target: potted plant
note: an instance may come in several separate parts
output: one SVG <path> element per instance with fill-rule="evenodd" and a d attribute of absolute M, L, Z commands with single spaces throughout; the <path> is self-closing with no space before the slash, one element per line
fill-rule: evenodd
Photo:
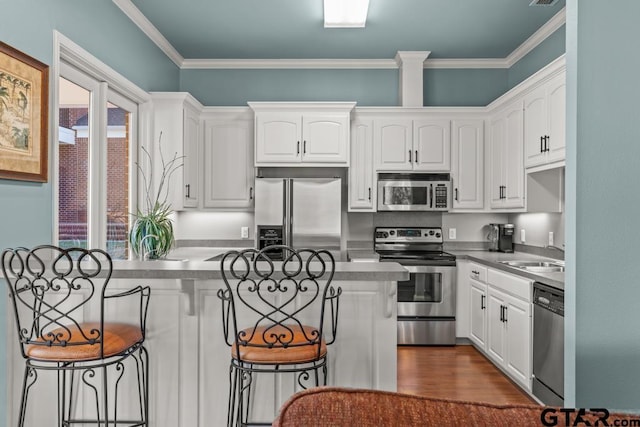
<path fill-rule="evenodd" d="M 129 234 L 129 240 L 133 253 L 142 259 L 146 253 L 149 259 L 159 259 L 165 257 L 171 249 L 174 242 L 174 234 L 172 221 L 170 217 L 173 212 L 171 205 L 167 200 L 169 192 L 170 179 L 174 172 L 183 166 L 182 160 L 184 156 L 178 157 L 176 152 L 171 160 L 165 161 L 161 147 L 162 132 L 159 139 L 159 151 L 162 170 L 156 189 L 154 189 L 152 159 L 150 153 L 142 146 L 142 151 L 150 166 L 150 170 L 148 178 L 139 162 L 135 163 L 143 180 L 143 186 L 145 194 L 143 210 L 139 206 L 136 214 L 132 214 L 135 218 Z"/>

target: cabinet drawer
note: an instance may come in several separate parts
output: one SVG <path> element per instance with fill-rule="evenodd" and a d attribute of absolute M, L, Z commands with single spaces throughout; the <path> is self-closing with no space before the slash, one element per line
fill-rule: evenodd
<path fill-rule="evenodd" d="M 471 278 L 478 281 L 485 283 L 487 282 L 487 267 L 481 265 L 473 262 L 469 263 L 469 273 Z"/>
<path fill-rule="evenodd" d="M 488 269 L 488 283 L 493 286 L 502 290 L 512 295 L 522 298 L 528 302 L 531 302 L 531 281 L 527 279 L 492 269 Z"/>

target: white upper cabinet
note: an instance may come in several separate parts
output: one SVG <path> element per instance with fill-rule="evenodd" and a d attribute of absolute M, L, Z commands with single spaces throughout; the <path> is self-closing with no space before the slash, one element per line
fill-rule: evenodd
<path fill-rule="evenodd" d="M 374 161 L 376 170 L 390 170 L 401 171 L 413 169 L 413 124 L 411 120 L 391 119 L 380 119 L 374 121 Z"/>
<path fill-rule="evenodd" d="M 524 192 L 523 139 L 523 112 L 522 101 L 516 101 L 495 115 L 490 122 L 489 159 L 489 166 L 488 170 L 490 207 L 494 209 L 517 209 L 525 207 Z"/>
<path fill-rule="evenodd" d="M 204 152 L 205 158 L 204 207 L 228 209 L 233 208 L 247 209 L 252 207 L 253 203 L 254 176 L 253 159 L 253 120 L 249 115 L 206 114 L 205 119 L 205 129 Z"/>
<path fill-rule="evenodd" d="M 373 143 L 372 132 L 373 124 L 371 120 L 354 120 L 351 126 L 351 151 L 349 173 L 349 183 L 348 187 L 349 199 L 349 211 L 367 212 L 376 210 L 376 201 L 375 174 L 373 170 Z"/>
<path fill-rule="evenodd" d="M 530 92 L 524 99 L 525 123 L 525 167 L 528 168 L 565 160 L 566 137 L 565 133 L 566 125 L 566 75 L 564 71 Z"/>
<path fill-rule="evenodd" d="M 452 121 L 452 153 L 451 174 L 453 190 L 453 210 L 476 209 L 483 209 L 484 203 L 484 119 L 473 119 L 467 120 L 461 119 Z"/>
<path fill-rule="evenodd" d="M 449 172 L 451 168 L 451 149 L 450 120 L 434 119 L 418 119 L 414 120 L 398 118 L 399 119 L 379 119 L 374 121 L 374 154 L 375 170 L 380 171 L 418 171 Z"/>
<path fill-rule="evenodd" d="M 248 103 L 255 112 L 255 166 L 347 166 L 349 161 L 350 113 L 356 103 Z"/>
<path fill-rule="evenodd" d="M 302 124 L 302 115 L 295 113 L 278 113 L 266 112 L 261 114 L 256 114 L 255 120 L 256 128 L 256 163 L 286 163 L 290 162 L 297 163 L 301 161 Z"/>
<path fill-rule="evenodd" d="M 168 189 L 167 198 L 174 210 L 199 207 L 200 202 L 202 159 L 202 127 L 200 117 L 202 106 L 197 100 L 187 93 L 161 92 L 152 93 L 154 117 L 154 141 L 155 159 L 161 158 L 157 149 L 162 148 L 162 155 L 166 162 L 170 161 L 174 156 L 182 158 L 183 167 L 171 176 L 170 185 Z M 154 167 L 156 178 L 161 172 L 161 162 L 156 161 Z M 160 142 L 160 133 L 162 137 Z"/>

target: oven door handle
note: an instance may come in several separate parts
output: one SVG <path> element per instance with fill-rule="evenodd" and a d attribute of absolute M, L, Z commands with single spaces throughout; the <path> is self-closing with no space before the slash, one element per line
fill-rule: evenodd
<path fill-rule="evenodd" d="M 436 266 L 414 265 L 401 265 L 410 273 L 437 273 L 454 272 L 456 267 L 457 266 Z"/>

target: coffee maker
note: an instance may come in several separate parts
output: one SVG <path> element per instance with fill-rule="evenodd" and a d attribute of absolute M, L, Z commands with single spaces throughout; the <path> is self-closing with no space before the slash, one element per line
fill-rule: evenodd
<path fill-rule="evenodd" d="M 489 224 L 490 230 L 487 236 L 489 243 L 489 251 L 495 251 L 509 253 L 513 252 L 513 241 L 515 229 L 514 224 Z"/>

